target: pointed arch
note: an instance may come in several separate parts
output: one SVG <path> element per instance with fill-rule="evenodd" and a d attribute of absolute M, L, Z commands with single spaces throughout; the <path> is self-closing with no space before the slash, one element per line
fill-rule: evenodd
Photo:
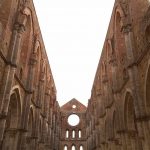
<path fill-rule="evenodd" d="M 84 150 L 83 145 L 80 145 L 80 146 L 79 150 Z"/>
<path fill-rule="evenodd" d="M 42 133 L 43 123 L 41 115 L 39 118 L 39 129 L 38 130 L 39 132 L 38 137 L 39 135 L 39 139 L 40 141 L 42 137 Z"/>
<path fill-rule="evenodd" d="M 110 41 L 110 39 L 106 41 L 106 53 L 107 57 L 106 55 L 107 61 L 109 63 L 113 62 L 113 61 L 115 58 L 115 54 L 112 44 L 112 38 Z"/>
<path fill-rule="evenodd" d="M 128 131 L 135 131 L 136 128 L 135 123 L 135 112 L 134 105 L 134 101 L 133 97 L 131 93 L 127 91 L 125 96 L 124 111 L 125 126 Z"/>
<path fill-rule="evenodd" d="M 65 138 L 69 138 L 69 130 L 67 129 L 66 131 Z"/>
<path fill-rule="evenodd" d="M 71 150 L 76 150 L 76 146 L 73 144 L 71 148 Z"/>
<path fill-rule="evenodd" d="M 32 44 L 33 34 L 33 26 L 32 17 L 31 13 L 32 14 L 30 9 L 25 7 L 22 12 L 24 14 L 19 14 L 21 15 L 18 17 L 18 22 L 19 22 L 24 25 L 25 30 L 23 35 L 22 36 L 21 50 L 20 55 L 20 60 L 19 62 L 20 66 L 18 66 L 24 68 L 24 70 L 23 75 L 26 76 L 27 76 L 27 71 L 26 71 L 28 63 L 26 62 L 29 62 L 30 52 L 33 46 Z M 23 19 L 23 22 L 22 19 L 21 20 L 22 17 Z M 20 17 L 21 17 L 21 18 L 19 18 Z"/>
<path fill-rule="evenodd" d="M 40 65 L 41 55 L 41 46 L 40 41 L 36 39 L 33 52 L 31 55 L 33 55 L 35 58 L 37 62 L 36 63 L 35 69 L 36 75 L 34 78 L 34 86 L 37 87 L 38 87 L 40 75 L 40 71 L 41 63 Z"/>
<path fill-rule="evenodd" d="M 34 119 L 33 108 L 31 106 L 30 109 L 28 117 L 28 136 L 31 137 L 33 133 L 34 123 Z"/>
<path fill-rule="evenodd" d="M 110 133 L 110 139 L 112 140 L 116 140 L 117 138 L 117 132 L 119 128 L 119 118 L 117 113 L 119 113 L 115 110 L 113 111 L 110 121 L 111 119 L 110 129 L 109 127 L 110 131 L 109 129 Z"/>
<path fill-rule="evenodd" d="M 64 150 L 68 150 L 68 146 L 66 144 L 64 147 Z"/>
<path fill-rule="evenodd" d="M 78 132 L 78 137 L 81 138 L 82 138 L 82 133 L 81 128 Z"/>
<path fill-rule="evenodd" d="M 115 10 L 115 14 L 118 13 L 120 14 L 121 18 L 125 18 L 126 15 L 123 9 L 120 4 L 117 4 Z M 116 17 L 115 15 L 114 17 Z M 115 20 L 116 20 L 116 19 L 115 18 Z"/>
<path fill-rule="evenodd" d="M 72 138 L 75 138 L 76 134 L 75 130 L 72 130 Z"/>
<path fill-rule="evenodd" d="M 149 43 L 150 43 L 150 26 L 149 24 L 146 28 L 145 32 L 146 42 Z"/>
<path fill-rule="evenodd" d="M 115 44 L 116 55 L 118 60 L 118 63 L 122 65 L 125 65 L 126 55 L 126 50 L 125 39 L 124 35 L 122 31 L 124 23 L 125 14 L 124 14 L 123 10 L 120 5 L 117 5 L 115 12 L 114 19 L 114 23 L 115 41 L 116 41 Z"/>
<path fill-rule="evenodd" d="M 27 132 L 26 142 L 27 146 L 26 144 L 28 150 L 32 150 L 33 149 L 32 145 L 33 147 L 31 140 L 33 136 L 34 132 L 34 115 L 33 108 L 31 105 L 28 116 Z"/>
<path fill-rule="evenodd" d="M 12 90 L 10 95 L 10 99 L 9 103 L 7 116 L 6 120 L 4 136 L 3 141 L 2 149 L 14 149 L 14 148 L 17 144 L 18 140 L 17 136 L 17 132 L 14 132 L 14 136 L 12 137 L 10 136 L 11 132 L 10 134 L 11 131 L 15 131 L 20 128 L 21 111 L 21 99 L 19 94 L 19 90 L 20 89 L 16 88 Z M 8 141 L 10 141 L 9 144 L 8 146 Z"/>

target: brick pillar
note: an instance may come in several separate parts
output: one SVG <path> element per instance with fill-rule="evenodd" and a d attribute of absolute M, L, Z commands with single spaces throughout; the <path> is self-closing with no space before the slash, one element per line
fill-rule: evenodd
<path fill-rule="evenodd" d="M 5 126 L 6 118 L 8 110 L 10 98 L 11 91 L 14 77 L 16 71 L 16 67 L 19 59 L 20 57 L 20 46 L 22 38 L 22 34 L 24 30 L 24 26 L 21 24 L 16 24 L 13 32 L 11 46 L 10 45 L 10 50 L 8 56 L 9 62 L 5 69 L 3 76 L 3 81 L 1 86 L 0 97 L 0 145 L 2 144 L 4 129 L 5 131 Z"/>

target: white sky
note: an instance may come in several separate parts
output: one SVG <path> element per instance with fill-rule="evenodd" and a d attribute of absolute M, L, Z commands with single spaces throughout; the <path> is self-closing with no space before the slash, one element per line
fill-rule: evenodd
<path fill-rule="evenodd" d="M 51 67 L 57 90 L 57 99 L 59 102 L 60 106 L 73 98 L 77 99 L 84 104 L 87 105 L 89 97 L 90 98 L 92 86 L 101 52 L 106 34 L 112 11 L 113 5 L 115 0 L 33 0 L 34 2 L 43 38 L 49 59 Z"/>

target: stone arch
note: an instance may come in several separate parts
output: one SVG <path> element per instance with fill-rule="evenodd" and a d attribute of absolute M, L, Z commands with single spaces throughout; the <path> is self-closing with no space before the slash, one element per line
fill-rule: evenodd
<path fill-rule="evenodd" d="M 19 128 L 20 124 L 21 114 L 21 100 L 19 92 L 19 89 L 16 88 L 11 91 L 10 100 L 8 108 L 8 110 L 6 122 L 4 135 L 2 149 L 9 149 L 7 150 L 15 149 L 13 150 L 17 149 L 18 136 L 17 132 Z M 13 135 L 13 136 L 10 135 L 14 134 Z"/>
<path fill-rule="evenodd" d="M 117 4 L 115 8 L 115 14 L 114 18 L 117 18 L 116 17 L 116 13 L 119 13 L 122 19 L 123 19 L 127 16 L 126 15 L 121 5 L 119 4 Z M 123 24 L 123 20 L 122 21 L 122 26 Z M 117 19 L 115 19 L 115 20 L 116 20 Z"/>
<path fill-rule="evenodd" d="M 112 76 L 113 74 L 112 67 L 112 63 L 114 63 L 115 56 L 113 55 L 115 55 L 114 51 L 112 47 L 111 40 L 107 40 L 109 41 L 106 41 L 106 52 L 107 54 L 106 55 L 108 67 L 108 73 L 109 71 L 108 76 L 110 85 L 113 85 L 113 80 Z"/>
<path fill-rule="evenodd" d="M 116 54 L 118 61 L 119 64 L 124 65 L 125 65 L 126 57 L 126 50 L 125 39 L 124 35 L 122 31 L 124 22 L 123 21 L 124 17 L 125 19 L 125 15 L 120 5 L 119 4 L 116 8 L 115 14 L 114 17 L 115 17 L 114 20 L 114 27 L 115 35 L 114 33 L 115 39 L 115 48 Z"/>
<path fill-rule="evenodd" d="M 38 81 L 39 77 L 40 64 L 41 56 L 41 45 L 39 40 L 36 40 L 34 47 L 33 55 L 35 55 L 37 63 L 36 67 L 37 79 L 35 79 L 36 81 L 34 82 Z"/>
<path fill-rule="evenodd" d="M 44 111 L 45 107 L 44 109 L 45 103 L 45 98 L 44 100 L 45 96 L 46 84 L 47 74 L 47 70 L 46 61 L 43 57 L 40 63 L 40 80 L 39 78 L 40 82 L 40 88 L 42 89 L 39 89 L 41 93 L 38 94 L 42 95 L 40 97 L 40 103 L 42 110 L 43 113 Z"/>
<path fill-rule="evenodd" d="M 68 146 L 66 145 L 64 145 L 64 149 L 62 150 L 68 150 Z"/>
<path fill-rule="evenodd" d="M 35 70 L 36 76 L 34 76 L 33 87 L 35 88 L 34 97 L 35 98 L 34 101 L 36 101 L 37 95 L 36 95 L 38 92 L 38 88 L 40 77 L 40 73 L 41 65 L 40 60 L 41 62 L 41 45 L 39 40 L 37 38 L 35 41 L 33 53 L 30 55 L 32 55 L 31 58 L 34 57 L 32 58 L 36 61 L 35 66 Z"/>
<path fill-rule="evenodd" d="M 78 131 L 78 138 L 82 138 L 82 130 L 80 128 Z"/>
<path fill-rule="evenodd" d="M 40 80 L 45 81 L 46 79 L 47 68 L 46 67 L 46 61 L 43 57 L 40 62 L 40 69 L 41 67 L 40 72 Z"/>
<path fill-rule="evenodd" d="M 107 62 L 110 63 L 114 60 L 115 56 L 115 54 L 114 50 L 112 46 L 112 40 L 107 40 L 106 43 L 106 47 L 107 55 L 106 53 L 107 57 L 106 55 L 107 59 Z"/>
<path fill-rule="evenodd" d="M 84 150 L 83 145 L 80 145 L 79 150 Z"/>
<path fill-rule="evenodd" d="M 72 138 L 75 138 L 76 134 L 75 130 L 72 130 Z"/>
<path fill-rule="evenodd" d="M 20 21 L 24 26 L 25 30 L 23 35 L 22 36 L 21 48 L 20 48 L 21 50 L 20 55 L 20 59 L 19 64 L 23 67 L 21 68 L 25 68 L 23 69 L 26 70 L 28 64 L 27 62 L 29 61 L 30 53 L 31 53 L 30 51 L 32 47 L 33 31 L 33 26 L 32 17 L 31 10 L 28 8 L 24 8 L 23 12 L 22 13 L 24 14 L 19 15 L 23 18 L 24 18 L 22 22 Z M 23 75 L 25 75 L 25 72 L 28 72 L 26 71 L 24 71 Z"/>
<path fill-rule="evenodd" d="M 136 127 L 135 122 L 135 113 L 134 104 L 134 100 L 132 95 L 128 90 L 125 95 L 124 111 L 124 114 L 125 126 L 128 132 L 129 131 L 135 131 Z"/>
<path fill-rule="evenodd" d="M 69 130 L 67 128 L 65 132 L 67 132 L 65 134 L 65 138 L 69 138 Z"/>
<path fill-rule="evenodd" d="M 28 130 L 28 136 L 31 137 L 32 137 L 33 133 L 34 123 L 34 117 L 33 108 L 31 106 L 30 109 L 28 117 L 28 128 L 27 126 Z"/>
<path fill-rule="evenodd" d="M 38 133 L 39 138 L 39 141 L 41 141 L 42 137 L 42 129 L 43 125 L 42 118 L 40 115 L 39 122 L 39 130 L 38 128 L 39 134 Z"/>
<path fill-rule="evenodd" d="M 111 136 L 110 136 L 113 141 L 118 141 L 119 137 L 118 133 L 117 135 L 119 128 L 119 122 L 120 122 L 117 110 L 113 110 L 111 118 L 110 130 Z"/>
<path fill-rule="evenodd" d="M 28 116 L 28 122 L 27 127 L 28 125 L 27 130 L 27 141 L 26 139 L 27 143 L 26 142 L 27 146 L 27 149 L 32 150 L 33 146 L 32 148 L 33 144 L 32 146 L 33 143 L 30 142 L 33 140 L 31 140 L 33 136 L 34 124 L 34 116 L 33 109 L 31 106 L 30 109 Z"/>
<path fill-rule="evenodd" d="M 71 150 L 76 150 L 76 145 L 74 143 L 71 147 Z"/>

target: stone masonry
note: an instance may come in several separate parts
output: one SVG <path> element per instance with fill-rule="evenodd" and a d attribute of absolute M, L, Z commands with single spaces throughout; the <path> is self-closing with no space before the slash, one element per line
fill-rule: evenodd
<path fill-rule="evenodd" d="M 36 14 L 32 0 L 0 0 L 0 150 L 150 150 L 150 0 L 116 0 L 114 6 L 102 52 L 96 73 L 89 101 L 87 107 L 82 104 L 77 100 L 73 99 L 61 107 L 59 105 L 57 101 L 57 93 L 52 73 L 46 53 Z M 75 114 L 79 121 L 76 125 L 69 124 L 69 117 Z"/>

